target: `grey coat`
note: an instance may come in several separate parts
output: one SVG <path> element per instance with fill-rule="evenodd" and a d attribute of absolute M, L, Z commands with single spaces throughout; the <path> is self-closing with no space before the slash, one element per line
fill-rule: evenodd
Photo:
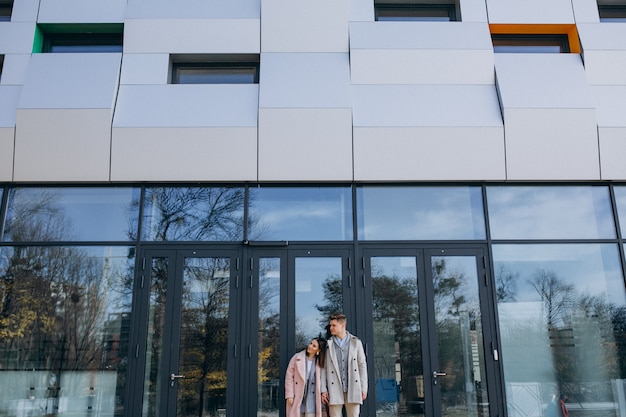
<path fill-rule="evenodd" d="M 366 359 L 362 343 L 357 337 L 348 333 L 350 346 L 348 357 L 348 386 L 347 399 L 348 403 L 355 403 L 362 404 L 362 392 L 368 392 L 368 379 Z M 336 356 L 336 346 L 332 338 L 328 340 L 326 356 L 325 368 L 321 376 L 321 392 L 329 392 L 329 405 L 338 405 L 344 403 L 343 389 L 341 378 L 341 373 Z"/>

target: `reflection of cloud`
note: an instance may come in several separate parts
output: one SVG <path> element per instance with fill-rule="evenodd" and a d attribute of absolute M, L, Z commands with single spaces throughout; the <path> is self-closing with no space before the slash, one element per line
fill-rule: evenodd
<path fill-rule="evenodd" d="M 491 235 L 495 239 L 538 238 L 614 238 L 615 234 L 608 191 L 607 187 L 572 186 L 562 187 L 487 187 Z"/>

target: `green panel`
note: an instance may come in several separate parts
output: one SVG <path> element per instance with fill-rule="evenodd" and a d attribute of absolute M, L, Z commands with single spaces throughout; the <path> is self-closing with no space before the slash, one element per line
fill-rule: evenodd
<path fill-rule="evenodd" d="M 33 49 L 32 52 L 35 53 L 40 53 L 42 52 L 43 42 L 43 33 L 41 29 L 40 29 L 38 25 L 35 30 L 33 45 Z"/>

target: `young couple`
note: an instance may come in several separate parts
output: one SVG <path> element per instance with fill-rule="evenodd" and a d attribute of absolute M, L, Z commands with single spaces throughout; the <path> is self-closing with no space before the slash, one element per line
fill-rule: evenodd
<path fill-rule="evenodd" d="M 335 313 L 330 316 L 328 329 L 331 336 L 327 341 L 322 338 L 313 338 L 307 348 L 292 357 L 286 371 L 285 390 L 287 417 L 322 417 L 323 408 L 327 404 L 329 417 L 341 417 L 344 406 L 348 417 L 358 417 L 360 413 L 360 406 L 367 397 L 368 387 L 368 379 L 366 361 L 362 343 L 358 338 L 346 331 L 346 316 L 342 313 Z"/>

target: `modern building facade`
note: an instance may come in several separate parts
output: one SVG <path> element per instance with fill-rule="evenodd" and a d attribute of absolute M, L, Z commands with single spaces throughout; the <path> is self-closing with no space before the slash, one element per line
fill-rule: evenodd
<path fill-rule="evenodd" d="M 626 3 L 610 0 L 179 0 L 0 0 L 0 416 L 189 417 L 284 417 L 283 378 L 288 359 L 314 336 L 324 335 L 328 314 L 341 309 L 348 317 L 348 330 L 364 340 L 371 386 L 361 416 L 552 417 L 565 407 L 570 416 L 626 417 Z"/>

